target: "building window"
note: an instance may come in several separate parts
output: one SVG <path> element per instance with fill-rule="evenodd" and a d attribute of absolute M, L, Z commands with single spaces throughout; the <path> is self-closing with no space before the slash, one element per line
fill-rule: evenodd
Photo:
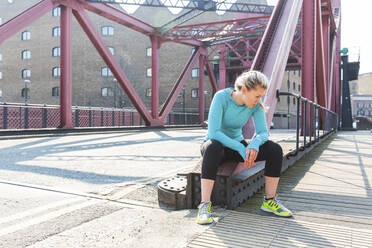
<path fill-rule="evenodd" d="M 152 89 L 151 88 L 147 88 L 146 91 L 146 97 L 151 97 L 152 95 Z"/>
<path fill-rule="evenodd" d="M 153 48 L 149 47 L 147 48 L 146 49 L 146 56 L 148 57 L 152 57 L 152 49 Z"/>
<path fill-rule="evenodd" d="M 31 33 L 28 31 L 24 31 L 23 33 L 22 31 L 21 38 L 23 40 L 30 40 L 31 38 Z"/>
<path fill-rule="evenodd" d="M 101 34 L 104 36 L 113 36 L 114 34 L 114 27 L 110 26 L 103 26 L 101 29 Z"/>
<path fill-rule="evenodd" d="M 22 79 L 29 79 L 31 76 L 31 70 L 27 69 L 23 69 L 25 70 L 22 70 Z"/>
<path fill-rule="evenodd" d="M 31 59 L 31 52 L 29 50 L 26 50 L 22 51 L 21 57 L 22 55 L 22 60 L 27 60 Z"/>
<path fill-rule="evenodd" d="M 52 90 L 52 97 L 59 97 L 60 95 L 60 87 L 53 87 Z"/>
<path fill-rule="evenodd" d="M 60 76 L 60 67 L 54 67 L 52 70 L 52 76 L 55 78 L 59 78 Z"/>
<path fill-rule="evenodd" d="M 28 88 L 23 88 L 21 91 L 21 96 L 26 99 L 30 99 L 30 89 Z"/>
<path fill-rule="evenodd" d="M 293 82 L 293 90 L 296 90 L 296 84 L 297 83 Z"/>
<path fill-rule="evenodd" d="M 290 82 L 291 81 L 287 80 L 287 85 L 288 91 L 290 88 Z"/>
<path fill-rule="evenodd" d="M 194 98 L 198 98 L 199 96 L 199 89 L 197 88 L 195 88 L 191 90 L 191 97 Z"/>
<path fill-rule="evenodd" d="M 277 103 L 280 103 L 280 95 L 277 99 Z"/>
<path fill-rule="evenodd" d="M 0 98 L 2 98 L 2 89 L 0 89 Z"/>
<path fill-rule="evenodd" d="M 152 77 L 152 68 L 147 68 L 146 73 L 146 77 Z"/>
<path fill-rule="evenodd" d="M 106 88 L 101 88 L 101 96 L 104 97 L 112 97 L 113 95 L 113 89 L 110 87 L 104 87 Z"/>
<path fill-rule="evenodd" d="M 61 11 L 60 7 L 55 7 L 57 8 L 53 8 L 52 12 L 52 16 L 55 17 L 57 17 L 61 15 Z"/>
<path fill-rule="evenodd" d="M 2 72 L 0 72 L 0 81 L 2 78 Z"/>
<path fill-rule="evenodd" d="M 60 47 L 54 47 L 52 50 L 52 57 L 60 57 Z"/>
<path fill-rule="evenodd" d="M 104 77 L 112 77 L 113 75 L 109 68 L 107 67 L 102 67 L 101 70 L 101 76 Z"/>
<path fill-rule="evenodd" d="M 108 48 L 110 51 L 113 56 L 115 54 L 115 50 L 114 47 L 110 47 L 110 45 Z"/>
<path fill-rule="evenodd" d="M 293 71 L 293 74 L 296 75 L 296 71 Z"/>
<path fill-rule="evenodd" d="M 287 99 L 287 103 L 289 106 L 290 102 L 290 96 L 288 96 Z"/>
<path fill-rule="evenodd" d="M 293 98 L 293 105 L 297 104 L 296 103 L 296 98 Z"/>
<path fill-rule="evenodd" d="M 300 93 L 301 89 L 301 86 L 299 84 L 298 86 L 298 90 Z"/>
<path fill-rule="evenodd" d="M 199 76 L 199 68 L 193 68 L 192 71 L 191 75 L 193 79 L 194 78 L 198 78 Z"/>
<path fill-rule="evenodd" d="M 60 28 L 58 25 L 56 28 L 55 26 L 52 30 L 52 37 L 60 37 L 61 33 Z"/>

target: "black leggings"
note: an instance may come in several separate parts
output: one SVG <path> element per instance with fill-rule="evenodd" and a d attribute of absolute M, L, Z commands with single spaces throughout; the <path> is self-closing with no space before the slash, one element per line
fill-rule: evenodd
<path fill-rule="evenodd" d="M 236 151 L 224 146 L 218 141 L 213 139 L 204 142 L 201 146 L 201 153 L 203 157 L 202 166 L 202 178 L 215 180 L 217 173 L 218 166 L 227 160 L 239 162 L 244 162 L 244 161 L 240 154 Z M 255 161 L 266 161 L 265 166 L 265 171 L 264 175 L 270 177 L 279 177 L 281 173 L 283 154 L 282 149 L 280 145 L 272 141 L 269 140 L 259 147 L 259 151 L 257 157 Z M 240 142 L 247 147 L 248 143 L 244 140 Z"/>

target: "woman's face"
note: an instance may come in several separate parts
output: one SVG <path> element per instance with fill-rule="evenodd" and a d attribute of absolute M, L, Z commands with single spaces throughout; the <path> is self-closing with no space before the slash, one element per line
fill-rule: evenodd
<path fill-rule="evenodd" d="M 256 89 L 248 90 L 244 87 L 242 87 L 243 93 L 243 100 L 245 105 L 250 108 L 254 107 L 255 105 L 259 103 L 260 99 L 264 96 L 266 90 L 265 89 L 261 87 L 257 87 Z"/>

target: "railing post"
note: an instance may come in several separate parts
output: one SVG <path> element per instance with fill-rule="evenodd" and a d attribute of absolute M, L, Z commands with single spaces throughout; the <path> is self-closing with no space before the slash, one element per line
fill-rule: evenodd
<path fill-rule="evenodd" d="M 104 113 L 102 112 L 104 112 L 102 108 L 101 111 L 101 118 L 100 125 L 103 126 L 104 120 L 103 122 L 104 117 Z"/>
<path fill-rule="evenodd" d="M 122 126 L 125 126 L 125 111 L 123 111 L 122 114 Z"/>
<path fill-rule="evenodd" d="M 113 109 L 112 114 L 112 126 L 115 126 L 115 114 Z"/>
<path fill-rule="evenodd" d="M 134 112 L 131 112 L 131 126 L 135 125 L 134 124 Z"/>
<path fill-rule="evenodd" d="M 306 147 L 306 143 L 307 127 L 307 100 L 305 100 L 304 103 L 304 122 L 303 124 L 304 128 L 303 132 L 304 131 L 303 133 L 304 137 L 304 147 Z"/>
<path fill-rule="evenodd" d="M 297 99 L 297 109 L 296 126 L 296 154 L 298 153 L 299 145 L 299 136 L 300 122 L 299 124 L 300 118 L 300 107 L 301 99 L 299 96 Z"/>
<path fill-rule="evenodd" d="M 47 126 L 47 108 L 45 107 L 43 108 L 42 109 L 42 128 L 46 128 Z"/>
<path fill-rule="evenodd" d="M 309 122 L 309 143 L 311 146 L 313 131 L 313 124 L 312 126 L 313 118 L 313 114 L 312 112 L 313 104 L 311 101 L 309 104 L 309 119 L 310 117 Z"/>
<path fill-rule="evenodd" d="M 75 127 L 79 127 L 79 109 L 75 109 Z"/>
<path fill-rule="evenodd" d="M 89 111 L 89 127 L 92 127 L 92 115 L 91 117 L 92 113 L 91 115 L 92 110 L 90 108 Z"/>
<path fill-rule="evenodd" d="M 4 129 L 7 129 L 8 127 L 8 107 L 4 106 L 3 109 L 4 116 L 3 119 L 3 125 Z"/>
<path fill-rule="evenodd" d="M 24 109 L 25 113 L 24 114 L 24 127 L 25 129 L 29 128 L 29 112 L 28 107 L 25 107 Z M 22 108 L 19 109 L 22 110 Z"/>
<path fill-rule="evenodd" d="M 319 116 L 319 112 L 320 108 L 318 107 L 316 107 L 316 120 L 317 124 L 316 129 L 317 135 L 317 139 L 318 141 L 320 137 L 319 136 L 319 131 L 320 127 L 319 118 L 320 120 Z"/>

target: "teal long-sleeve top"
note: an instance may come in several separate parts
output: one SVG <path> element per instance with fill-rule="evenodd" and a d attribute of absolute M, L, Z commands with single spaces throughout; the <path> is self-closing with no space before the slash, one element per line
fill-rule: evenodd
<path fill-rule="evenodd" d="M 208 119 L 208 131 L 204 140 L 214 139 L 222 143 L 225 147 L 229 147 L 233 150 L 238 151 L 244 161 L 246 156 L 246 149 L 252 148 L 259 152 L 259 146 L 265 143 L 268 139 L 268 134 L 265 113 L 258 103 L 254 107 L 250 108 L 245 105 L 238 105 L 231 95 L 232 87 L 218 91 L 214 96 L 210 108 Z M 247 148 L 241 143 L 240 143 L 244 138 L 242 134 L 242 129 L 252 115 L 256 134 L 249 144 Z"/>

